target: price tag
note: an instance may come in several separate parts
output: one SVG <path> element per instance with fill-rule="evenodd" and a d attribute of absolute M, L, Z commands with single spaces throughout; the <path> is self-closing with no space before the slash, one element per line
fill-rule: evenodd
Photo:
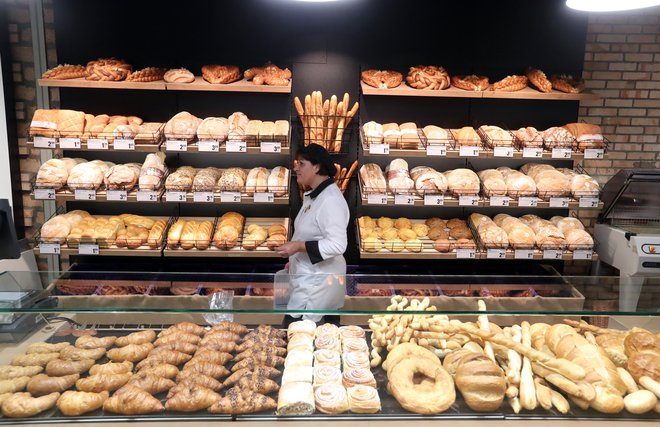
<path fill-rule="evenodd" d="M 221 192 L 221 203 L 240 203 L 241 201 L 241 193 L 239 192 Z"/>
<path fill-rule="evenodd" d="M 447 146 L 443 145 L 428 145 L 426 148 L 426 152 L 427 156 L 446 156 L 447 154 Z"/>
<path fill-rule="evenodd" d="M 487 258 L 490 259 L 505 259 L 506 257 L 506 250 L 504 249 L 487 249 Z"/>
<path fill-rule="evenodd" d="M 75 189 L 74 194 L 74 196 L 75 200 L 94 201 L 96 200 L 96 192 L 95 190 L 83 189 Z"/>
<path fill-rule="evenodd" d="M 513 157 L 513 153 L 514 153 L 513 147 L 499 146 L 501 147 L 495 146 L 493 152 L 493 156 L 496 157 Z"/>
<path fill-rule="evenodd" d="M 228 140 L 226 143 L 226 152 L 230 152 L 243 153 L 247 152 L 247 146 L 246 141 L 234 140 Z"/>
<path fill-rule="evenodd" d="M 456 251 L 456 257 L 459 259 L 475 259 L 476 257 L 476 251 L 475 249 L 467 248 L 457 248 Z"/>
<path fill-rule="evenodd" d="M 198 151 L 201 152 L 219 152 L 219 148 L 220 144 L 218 141 L 214 140 L 199 140 L 198 143 Z"/>
<path fill-rule="evenodd" d="M 214 200 L 214 193 L 212 192 L 194 192 L 193 195 L 193 201 L 195 202 L 208 203 L 212 203 Z"/>
<path fill-rule="evenodd" d="M 517 259 L 533 259 L 534 254 L 534 250 L 532 249 L 515 249 L 514 252 L 514 258 Z"/>
<path fill-rule="evenodd" d="M 544 250 L 543 251 L 543 259 L 559 260 L 562 259 L 562 250 L 546 249 Z"/>
<path fill-rule="evenodd" d="M 525 158 L 541 158 L 543 154 L 543 149 L 540 147 L 525 147 L 524 149 L 523 147 L 522 157 Z"/>
<path fill-rule="evenodd" d="M 425 195 L 424 198 L 424 205 L 427 206 L 443 206 L 444 204 L 444 196 L 442 195 L 432 194 L 430 195 Z"/>
<path fill-rule="evenodd" d="M 369 147 L 369 152 L 370 154 L 383 155 L 388 155 L 390 151 L 390 144 L 372 143 Z"/>
<path fill-rule="evenodd" d="M 491 196 L 490 198 L 489 205 L 492 207 L 510 206 L 510 198 L 507 196 Z"/>
<path fill-rule="evenodd" d="M 166 143 L 166 151 L 185 152 L 188 148 L 188 144 L 186 140 L 167 140 Z"/>
<path fill-rule="evenodd" d="M 56 243 L 40 243 L 39 245 L 39 249 L 41 254 L 53 254 L 57 255 L 61 253 L 61 249 L 60 244 Z"/>
<path fill-rule="evenodd" d="M 386 205 L 387 203 L 387 195 L 385 194 L 368 194 L 367 201 L 368 204 L 382 205 Z"/>
<path fill-rule="evenodd" d="M 270 192 L 255 192 L 254 195 L 254 202 L 257 203 L 274 203 L 274 193 Z"/>
<path fill-rule="evenodd" d="M 123 190 L 107 190 L 106 197 L 107 201 L 126 201 L 128 200 L 127 195 L 127 191 Z"/>
<path fill-rule="evenodd" d="M 469 195 L 462 195 L 460 196 L 459 197 L 459 206 L 478 206 L 479 200 L 479 196 Z"/>
<path fill-rule="evenodd" d="M 518 202 L 518 206 L 521 207 L 537 207 L 538 205 L 538 198 L 536 197 L 519 197 Z"/>
<path fill-rule="evenodd" d="M 579 200 L 579 207 L 582 208 L 593 208 L 597 207 L 599 203 L 599 199 L 596 197 L 580 197 Z"/>
<path fill-rule="evenodd" d="M 109 145 L 107 140 L 105 139 L 91 138 L 87 140 L 87 148 L 91 150 L 108 150 Z"/>
<path fill-rule="evenodd" d="M 187 193 L 182 191 L 167 191 L 166 194 L 166 201 L 169 202 L 185 202 L 187 199 Z"/>
<path fill-rule="evenodd" d="M 99 255 L 99 246 L 96 244 L 80 244 L 78 249 L 78 253 L 81 255 Z"/>
<path fill-rule="evenodd" d="M 480 153 L 480 147 L 476 146 L 460 146 L 459 151 L 459 155 L 462 157 L 478 157 Z"/>
<path fill-rule="evenodd" d="M 113 144 L 113 148 L 116 150 L 135 150 L 135 141 L 132 139 L 115 139 Z"/>
<path fill-rule="evenodd" d="M 552 151 L 552 158 L 555 159 L 570 159 L 572 156 L 572 152 L 570 148 L 553 148 Z"/>
<path fill-rule="evenodd" d="M 573 253 L 573 259 L 576 260 L 591 260 L 593 256 L 593 250 L 574 250 Z"/>
<path fill-rule="evenodd" d="M 282 151 L 281 143 L 279 142 L 262 142 L 260 145 L 260 151 L 263 153 L 281 153 Z"/>
<path fill-rule="evenodd" d="M 34 196 L 35 200 L 55 200 L 55 190 L 53 189 L 35 189 L 34 192 Z"/>
<path fill-rule="evenodd" d="M 158 199 L 158 194 L 156 191 L 138 190 L 137 195 L 137 201 L 152 202 L 156 202 Z"/>
<path fill-rule="evenodd" d="M 584 159 L 603 159 L 604 157 L 604 149 L 585 149 L 584 152 Z"/>
<path fill-rule="evenodd" d="M 52 149 L 56 148 L 56 142 L 55 138 L 51 137 L 47 137 L 37 136 L 35 138 L 34 136 L 33 144 L 35 148 L 43 148 Z"/>
<path fill-rule="evenodd" d="M 398 194 L 395 195 L 395 199 L 394 201 L 395 205 L 414 205 L 415 199 L 416 198 L 412 195 Z"/>
<path fill-rule="evenodd" d="M 568 208 L 569 206 L 570 199 L 566 197 L 551 197 L 549 201 L 549 206 L 552 208 Z"/>
<path fill-rule="evenodd" d="M 81 142 L 80 138 L 60 138 L 59 140 L 60 148 L 65 149 L 81 149 Z"/>

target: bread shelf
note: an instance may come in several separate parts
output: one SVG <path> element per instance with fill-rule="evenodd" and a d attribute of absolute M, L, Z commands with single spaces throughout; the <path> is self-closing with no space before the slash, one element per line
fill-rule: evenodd
<path fill-rule="evenodd" d="M 87 142 L 81 140 L 80 148 L 63 148 L 58 144 L 54 147 L 50 148 L 40 147 L 35 147 L 33 140 L 27 140 L 26 145 L 31 148 L 46 149 L 52 150 L 55 149 L 61 149 L 65 151 L 78 151 L 101 152 L 131 152 L 152 153 L 161 151 L 160 144 L 144 144 L 136 143 L 133 150 L 125 149 L 115 149 L 113 142 L 108 142 L 106 149 L 98 148 L 88 148 Z"/>
<path fill-rule="evenodd" d="M 120 256 L 143 257 L 160 257 L 162 252 L 160 248 L 156 249 L 151 249 L 146 246 L 140 248 L 134 249 L 118 248 L 114 246 L 106 249 L 100 248 L 98 254 L 89 256 Z M 65 245 L 62 245 L 60 249 L 60 255 L 66 256 L 75 255 L 73 256 L 81 255 L 78 248 L 69 248 Z M 35 246 L 33 250 L 36 256 L 41 254 L 39 247 Z"/>
<path fill-rule="evenodd" d="M 259 205 L 288 205 L 289 203 L 288 188 L 287 191 L 287 195 L 278 197 L 274 196 L 271 201 L 256 201 L 255 202 L 255 196 L 250 196 L 246 193 L 241 193 L 240 201 L 232 202 L 222 201 L 222 193 L 218 191 L 213 192 L 213 200 L 209 201 L 195 201 L 195 194 L 191 192 L 186 193 L 186 197 L 185 200 L 167 200 L 167 191 L 164 192 L 160 200 L 161 202 L 166 203 L 210 203 L 221 204 L 225 206 L 238 205 L 250 205 L 254 204 Z M 260 196 L 266 198 L 269 196 Z M 205 195 L 208 193 L 201 193 Z M 198 196 L 199 199 L 202 196 Z M 256 198 L 259 199 L 258 195 Z"/>
<path fill-rule="evenodd" d="M 100 190 L 96 191 L 94 200 L 84 197 L 76 197 L 76 193 L 68 189 L 55 192 L 55 201 L 91 201 L 104 202 L 108 201 L 129 202 L 159 202 L 163 193 L 163 190 L 156 190 L 156 200 L 138 200 L 138 191 L 135 189 L 125 192 L 118 190 L 121 194 L 119 194 L 113 198 L 108 199 L 108 192 L 105 190 Z M 35 200 L 35 195 L 33 191 L 30 195 Z"/>
<path fill-rule="evenodd" d="M 78 78 L 74 79 L 60 80 L 42 79 L 38 79 L 39 86 L 46 87 L 64 87 L 81 88 L 104 89 L 127 89 L 150 90 L 166 90 L 166 83 L 163 81 L 146 82 L 112 81 L 91 81 L 84 78 Z"/>
<path fill-rule="evenodd" d="M 429 97 L 462 98 L 485 99 L 512 99 L 572 101 L 591 100 L 598 99 L 598 95 L 589 92 L 585 92 L 574 94 L 565 93 L 554 90 L 550 93 L 543 93 L 530 87 L 528 87 L 520 91 L 512 92 L 478 91 L 468 91 L 457 88 L 453 86 L 445 90 L 421 90 L 412 88 L 403 83 L 398 87 L 390 89 L 386 89 L 374 88 L 361 81 L 361 87 L 363 95 L 378 96 L 396 96 Z"/>
<path fill-rule="evenodd" d="M 277 155 L 281 155 L 288 156 L 290 153 L 290 148 L 288 144 L 281 144 L 278 152 L 262 151 L 262 146 L 247 146 L 245 152 L 227 152 L 227 146 L 225 141 L 218 144 L 217 151 L 200 151 L 198 142 L 187 144 L 186 151 L 178 150 L 167 150 L 166 143 L 162 144 L 162 151 L 169 153 L 203 153 L 211 155 L 218 154 L 239 155 L 237 156 L 246 155 L 266 155 L 270 156 Z"/>

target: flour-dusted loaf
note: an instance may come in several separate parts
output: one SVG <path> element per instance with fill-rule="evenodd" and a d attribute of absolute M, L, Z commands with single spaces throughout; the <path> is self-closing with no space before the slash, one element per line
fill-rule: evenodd
<path fill-rule="evenodd" d="M 73 167 L 70 172 L 67 181 L 67 185 L 71 190 L 80 189 L 96 189 L 103 184 L 105 173 L 114 165 L 109 162 L 105 162 L 98 160 L 94 160 L 89 162 L 79 164 Z"/>
<path fill-rule="evenodd" d="M 167 170 L 164 162 L 165 160 L 165 153 L 160 152 L 158 153 L 152 153 L 148 154 L 140 170 L 139 185 L 139 190 L 153 190 L 159 186 Z"/>
<path fill-rule="evenodd" d="M 197 136 L 199 140 L 210 139 L 224 141 L 227 137 L 229 129 L 228 120 L 222 117 L 208 117 L 201 122 L 197 129 Z"/>
<path fill-rule="evenodd" d="M 192 72 L 184 68 L 178 68 L 174 69 L 167 70 L 164 74 L 163 79 L 168 83 L 190 83 L 194 82 L 195 78 Z"/>
<path fill-rule="evenodd" d="M 115 190 L 116 189 L 123 189 L 128 190 L 133 188 L 137 182 L 140 174 L 141 165 L 137 163 L 130 163 L 126 164 L 114 165 L 104 174 L 104 183 L 107 189 Z"/>
<path fill-rule="evenodd" d="M 464 168 L 460 168 L 445 172 L 444 174 L 447 178 L 449 190 L 455 194 L 460 195 L 475 195 L 479 193 L 480 187 L 480 181 L 478 175 L 472 170 Z"/>
<path fill-rule="evenodd" d="M 374 143 L 383 143 L 383 134 L 384 130 L 382 125 L 374 121 L 369 121 L 363 125 L 364 142 L 369 146 Z"/>
<path fill-rule="evenodd" d="M 83 159 L 61 158 L 60 159 L 54 158 L 46 161 L 39 169 L 37 173 L 36 182 L 37 187 L 44 188 L 51 188 L 58 190 L 66 185 L 71 169 L 80 163 L 85 162 Z"/>
<path fill-rule="evenodd" d="M 425 166 L 418 166 L 410 170 L 410 175 L 415 184 L 415 188 L 420 196 L 427 194 L 441 194 L 447 191 L 448 185 L 446 177 L 441 173 L 432 168 Z"/>
<path fill-rule="evenodd" d="M 203 121 L 188 112 L 185 111 L 178 113 L 174 116 L 166 123 L 164 131 L 166 138 L 171 139 L 193 139 L 197 132 L 197 129 L 201 123 Z"/>
<path fill-rule="evenodd" d="M 246 179 L 245 186 L 246 191 L 249 196 L 253 196 L 255 192 L 264 192 L 268 191 L 268 180 L 270 173 L 267 168 L 261 167 L 257 167 L 250 170 L 248 174 Z"/>
<path fill-rule="evenodd" d="M 503 196 L 507 194 L 507 186 L 503 176 L 499 170 L 495 169 L 485 169 L 487 170 L 479 171 L 477 174 L 483 186 L 485 195 L 490 197 L 495 196 Z"/>
<path fill-rule="evenodd" d="M 387 183 L 389 189 L 393 192 L 397 193 L 408 192 L 416 186 L 410 175 L 408 168 L 408 163 L 402 159 L 395 159 L 390 162 L 386 169 Z"/>
<path fill-rule="evenodd" d="M 248 117 L 242 112 L 235 112 L 229 116 L 228 121 L 229 127 L 228 140 L 245 140 L 246 138 L 247 124 L 248 126 L 249 121 Z"/>
<path fill-rule="evenodd" d="M 380 167 L 376 164 L 372 163 L 361 165 L 360 170 L 360 176 L 362 180 L 363 190 L 366 194 L 373 193 L 385 193 L 387 187 L 387 183 L 384 175 Z"/>
<path fill-rule="evenodd" d="M 281 166 L 277 166 L 271 170 L 270 174 L 268 177 L 268 191 L 274 193 L 274 195 L 278 197 L 284 196 L 288 193 L 289 172 L 288 168 Z"/>

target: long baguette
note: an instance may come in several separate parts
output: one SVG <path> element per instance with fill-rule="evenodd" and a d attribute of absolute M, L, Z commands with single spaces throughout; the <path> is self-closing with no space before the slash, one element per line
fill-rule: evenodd
<path fill-rule="evenodd" d="M 323 136 L 323 144 L 327 146 L 328 137 L 329 133 L 328 124 L 329 114 L 330 102 L 331 101 L 326 99 L 323 103 L 323 108 L 322 106 L 323 114 L 323 124 L 322 128 Z"/>
<path fill-rule="evenodd" d="M 355 102 L 352 108 L 348 112 L 347 114 L 348 118 L 346 122 L 345 127 L 349 127 L 348 126 L 357 112 L 359 108 L 359 103 L 357 102 Z"/>
<path fill-rule="evenodd" d="M 531 362 L 527 356 L 524 356 L 522 360 L 522 365 L 520 379 L 520 402 L 522 407 L 527 410 L 534 410 L 538 406 L 538 402 L 536 394 L 536 389 L 533 377 Z M 528 322 L 523 322 L 521 329 L 521 345 L 528 348 L 531 344 L 531 336 Z"/>
<path fill-rule="evenodd" d="M 339 114 L 337 129 L 337 133 L 335 138 L 333 142 L 333 147 L 332 151 L 337 152 L 341 151 L 341 147 L 343 134 L 344 130 L 346 116 L 346 112 L 347 104 L 342 101 L 338 105 L 338 116 Z"/>
<path fill-rule="evenodd" d="M 337 115 L 337 96 L 333 94 L 330 100 L 328 126 L 327 124 L 326 144 L 330 144 L 331 141 L 334 141 L 335 131 L 336 133 Z"/>
<path fill-rule="evenodd" d="M 305 114 L 303 106 L 299 98 L 296 96 L 294 99 L 294 105 L 298 114 L 300 119 L 303 126 L 304 134 L 304 139 L 305 143 L 308 140 L 309 134 L 308 118 Z"/>
<path fill-rule="evenodd" d="M 311 95 L 305 95 L 305 114 L 307 118 L 306 129 L 306 137 L 304 142 L 305 146 L 309 144 L 313 136 L 313 131 L 312 127 L 313 125 L 312 106 L 311 99 Z"/>
<path fill-rule="evenodd" d="M 355 160 L 344 177 L 344 179 L 342 183 L 341 190 L 343 192 L 346 190 L 348 182 L 350 181 L 350 178 L 356 169 L 358 164 L 358 160 Z"/>

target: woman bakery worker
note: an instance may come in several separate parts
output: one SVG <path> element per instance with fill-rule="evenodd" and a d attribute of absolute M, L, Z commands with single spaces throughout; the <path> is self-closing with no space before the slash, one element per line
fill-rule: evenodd
<path fill-rule="evenodd" d="M 319 144 L 310 144 L 299 149 L 296 155 L 297 164 L 295 168 L 298 184 L 312 189 L 304 194 L 303 203 L 294 223 L 294 233 L 291 240 L 276 249 L 281 256 L 290 258 L 287 265 L 290 277 L 288 310 L 336 310 L 344 305 L 346 263 L 343 255 L 347 246 L 347 228 L 349 220 L 349 209 L 342 193 L 334 182 L 335 167 L 327 151 Z M 324 317 L 319 314 L 304 314 L 303 318 L 318 322 Z M 285 316 L 284 325 L 299 319 L 299 315 Z M 337 323 L 339 316 L 327 316 L 323 321 Z"/>

